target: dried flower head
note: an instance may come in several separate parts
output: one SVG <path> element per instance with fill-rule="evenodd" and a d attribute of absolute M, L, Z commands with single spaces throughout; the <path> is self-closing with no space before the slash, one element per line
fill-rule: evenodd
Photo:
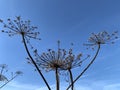
<path fill-rule="evenodd" d="M 107 44 L 112 43 L 113 44 L 115 39 L 118 39 L 117 33 L 119 32 L 116 31 L 111 34 L 107 33 L 109 32 L 104 31 L 97 34 L 93 33 L 92 32 L 92 36 L 88 39 L 89 44 L 84 44 L 88 46 L 93 46 L 103 44 Z"/>
<path fill-rule="evenodd" d="M 7 66 L 6 64 L 0 64 L 0 68 L 4 69 L 8 67 Z"/>
<path fill-rule="evenodd" d="M 0 73 L 1 75 L 9 70 L 7 70 L 7 65 L 5 64 L 0 64 Z"/>
<path fill-rule="evenodd" d="M 39 67 L 48 71 L 53 70 L 55 70 L 55 68 L 58 68 L 58 70 L 64 70 L 71 69 L 76 67 L 81 66 L 81 64 L 83 60 L 81 60 L 82 56 L 82 53 L 80 53 L 77 55 L 73 54 L 73 50 L 71 49 L 68 50 L 68 51 L 64 49 L 61 49 L 60 46 L 60 41 L 58 41 L 58 49 L 57 51 L 50 49 L 48 49 L 48 52 L 44 53 L 41 54 L 43 55 L 39 55 L 36 49 L 34 52 L 36 58 L 36 62 Z"/>
<path fill-rule="evenodd" d="M 0 19 L 0 22 L 2 22 L 4 21 Z"/>
<path fill-rule="evenodd" d="M 20 71 L 16 71 L 15 74 L 18 75 L 20 75 L 24 73 Z"/>
<path fill-rule="evenodd" d="M 39 39 L 40 41 L 40 38 L 38 38 L 38 35 L 41 33 L 34 31 L 38 28 L 34 26 L 31 26 L 30 20 L 24 21 L 22 20 L 20 16 L 18 16 L 18 18 L 17 16 L 15 20 L 7 19 L 7 23 L 8 21 L 7 25 L 5 22 L 4 24 L 4 21 L 0 19 L 0 21 L 4 26 L 5 29 L 9 29 L 7 31 L 3 30 L 1 31 L 5 33 L 6 33 L 10 36 L 13 36 L 17 34 L 23 35 L 28 42 L 30 42 L 28 41 L 32 38 L 35 39 Z"/>
<path fill-rule="evenodd" d="M 0 64 L 0 81 L 7 81 L 8 80 L 6 76 L 4 75 L 2 74 L 6 72 L 7 72 L 7 68 L 6 70 L 7 66 L 6 64 Z"/>
<path fill-rule="evenodd" d="M 65 63 L 64 62 L 64 61 L 60 59 L 62 57 L 59 57 L 58 52 L 52 51 L 54 50 L 49 49 L 47 53 L 42 53 L 42 55 L 40 55 L 36 52 L 33 53 L 35 53 L 36 61 L 37 65 L 41 68 L 47 70 L 45 71 L 55 70 L 57 68 L 63 67 Z M 60 51 L 59 49 L 59 53 L 62 53 Z"/>
<path fill-rule="evenodd" d="M 1 74 L 0 75 L 0 81 L 8 81 L 7 77 Z"/>

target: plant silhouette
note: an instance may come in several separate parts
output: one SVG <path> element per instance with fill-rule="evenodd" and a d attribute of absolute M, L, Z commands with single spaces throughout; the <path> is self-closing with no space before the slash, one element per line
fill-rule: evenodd
<path fill-rule="evenodd" d="M 38 72 L 39 74 L 42 78 L 48 89 L 49 90 L 51 90 L 51 88 L 49 84 L 44 76 L 42 72 L 42 70 L 44 70 L 48 72 L 50 71 L 54 71 L 56 83 L 56 90 L 60 90 L 60 77 L 62 72 L 64 71 L 68 73 L 68 76 L 70 80 L 70 83 L 68 87 L 66 87 L 66 90 L 70 90 L 68 89 L 71 88 L 71 90 L 74 90 L 75 87 L 74 86 L 75 82 L 79 80 L 79 79 L 90 67 L 96 59 L 98 55 L 102 45 L 107 44 L 114 44 L 114 40 L 119 38 L 118 37 L 117 34 L 118 32 L 116 31 L 111 34 L 105 31 L 97 33 L 98 34 L 92 33 L 92 34 L 88 40 L 88 42 L 89 43 L 83 44 L 89 48 L 95 49 L 93 50 L 96 51 L 94 55 L 86 67 L 81 71 L 79 71 L 79 73 L 76 78 L 73 75 L 74 71 L 73 69 L 77 67 L 81 67 L 84 61 L 85 62 L 88 58 L 89 60 L 90 55 L 84 56 L 83 58 L 83 53 L 79 53 L 77 54 L 73 52 L 73 48 L 68 49 L 70 50 L 62 49 L 60 46 L 60 42 L 58 39 L 58 48 L 56 51 L 52 49 L 48 49 L 48 51 L 46 52 L 41 53 L 43 54 L 38 54 L 38 49 L 35 49 L 32 45 L 30 41 L 32 40 L 30 39 L 35 39 L 39 40 L 41 39 L 37 36 L 41 33 L 36 31 L 37 27 L 33 26 L 31 26 L 30 21 L 31 20 L 25 21 L 23 21 L 19 15 L 15 20 L 8 19 L 8 24 L 7 24 L 2 20 L 0 20 L 0 21 L 3 25 L 6 30 L 2 30 L 3 33 L 7 33 L 10 37 L 16 35 L 16 34 L 21 36 L 22 38 L 23 43 L 26 51 L 28 55 L 28 57 L 29 63 L 33 64 Z M 28 45 L 30 45 L 34 53 L 34 55 L 31 55 L 29 48 L 28 50 Z M 4 76 L 0 76 L 2 77 L 6 78 Z M 34 56 L 35 58 L 32 57 Z M 1 79 L 2 81 L 2 78 Z"/>
<path fill-rule="evenodd" d="M 39 37 L 38 39 L 38 35 L 41 33 L 34 31 L 38 28 L 34 26 L 31 26 L 30 21 L 31 20 L 23 21 L 19 15 L 15 20 L 7 19 L 8 24 L 4 23 L 3 20 L 0 20 L 1 24 L 2 22 L 4 26 L 4 28 L 9 29 L 8 31 L 2 30 L 2 32 L 7 33 L 10 37 L 16 35 L 20 35 L 22 38 L 23 43 L 26 51 L 31 61 L 40 75 L 44 81 L 49 90 L 51 90 L 49 85 L 42 73 L 40 69 L 38 67 L 30 53 L 28 49 L 27 44 L 31 45 L 30 44 L 30 40 L 33 39 L 41 40 L 40 39 Z M 33 48 L 32 45 L 31 47 Z"/>
<path fill-rule="evenodd" d="M 11 79 L 10 77 L 6 77 L 6 74 L 8 74 L 7 65 L 5 64 L 1 64 L 0 67 L 0 82 L 2 82 L 1 86 L 0 84 L 0 89 L 4 87 L 5 86 L 14 79 L 18 76 L 22 74 L 22 72 L 20 71 L 16 71 L 15 73 L 11 72 Z"/>

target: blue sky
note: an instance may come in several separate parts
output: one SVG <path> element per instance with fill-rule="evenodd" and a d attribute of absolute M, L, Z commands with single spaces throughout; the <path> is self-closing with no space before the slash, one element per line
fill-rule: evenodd
<path fill-rule="evenodd" d="M 13 18 L 16 16 L 22 16 L 23 20 L 28 20 L 29 18 L 32 22 L 32 24 L 38 26 L 38 29 L 40 32 L 41 41 L 34 41 L 34 45 L 39 48 L 40 52 L 46 51 L 46 49 L 51 48 L 55 49 L 57 46 L 56 47 L 56 42 L 57 40 L 61 40 L 61 47 L 65 48 L 69 48 L 71 42 L 75 43 L 74 47 L 76 52 L 82 51 L 82 52 L 89 53 L 93 52 L 89 50 L 88 52 L 87 52 L 83 46 L 83 43 L 85 43 L 92 32 L 100 32 L 104 30 L 109 31 L 107 32 L 112 32 L 116 30 L 120 31 L 120 4 L 119 6 L 120 1 L 118 0 L 0 0 L 0 18 L 1 18 L 5 20 L 8 18 Z M 119 80 L 120 72 L 120 63 L 119 59 L 120 47 L 119 41 L 117 41 L 115 45 L 107 45 L 103 46 L 97 59 L 95 62 L 84 75 L 76 84 L 76 90 L 80 90 L 78 89 L 85 90 L 119 90 L 120 86 L 120 78 Z M 21 42 L 21 38 L 16 36 L 17 37 L 10 38 L 6 35 L 1 33 L 0 36 L 0 64 L 4 63 L 9 65 L 9 71 L 11 71 L 22 70 L 24 74 L 15 79 L 14 81 L 10 83 L 5 87 L 1 90 L 14 90 L 46 90 L 45 85 L 42 80 L 41 77 L 39 77 L 38 73 L 34 71 L 34 67 L 31 66 L 26 63 L 26 59 L 27 55 Z M 54 79 L 50 78 L 51 76 L 52 78 L 52 73 L 45 73 L 45 75 L 50 84 L 54 89 L 55 85 Z M 60 81 L 62 82 L 62 89 L 60 90 L 64 90 L 65 85 L 66 86 L 64 81 Z M 79 70 L 75 70 L 76 75 L 77 74 Z M 2 31 L 2 27 L 0 24 L 0 28 Z"/>

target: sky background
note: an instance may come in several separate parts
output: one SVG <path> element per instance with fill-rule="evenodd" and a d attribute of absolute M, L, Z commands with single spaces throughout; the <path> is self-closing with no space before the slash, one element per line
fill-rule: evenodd
<path fill-rule="evenodd" d="M 35 47 L 38 48 L 40 53 L 46 51 L 50 48 L 55 49 L 57 48 L 57 40 L 61 40 L 61 47 L 66 49 L 70 48 L 70 43 L 73 42 L 74 44 L 73 48 L 76 53 L 78 52 L 82 52 L 85 54 L 90 54 L 94 51 L 90 50 L 86 50 L 84 46 L 83 45 L 87 40 L 92 32 L 96 32 L 94 33 L 100 32 L 105 30 L 109 32 L 112 32 L 117 30 L 120 31 L 120 1 L 118 0 L 0 0 L 0 19 L 7 20 L 7 18 L 11 18 L 14 19 L 15 17 L 20 15 L 23 19 L 24 20 L 28 20 L 29 18 L 32 22 L 32 26 L 33 25 L 37 26 L 41 34 L 40 35 L 41 41 L 33 41 Z M 4 64 L 4 63 L 8 65 L 9 73 L 12 71 L 16 71 L 19 70 L 23 71 L 23 75 L 18 77 L 1 90 L 47 90 L 44 83 L 41 78 L 42 77 L 39 77 L 38 73 L 34 71 L 34 67 L 28 64 L 27 63 L 26 59 L 27 55 L 21 42 L 21 38 L 18 36 L 10 38 L 5 34 L 0 33 L 0 64 Z M 120 54 L 120 42 L 119 40 L 113 45 L 104 45 L 101 50 L 99 54 L 99 55 L 94 63 L 79 81 L 75 83 L 76 87 L 75 86 L 76 90 L 119 90 L 120 88 L 120 81 L 119 77 L 120 75 L 120 62 L 119 58 L 120 58 L 119 52 Z M 43 72 L 45 76 L 49 82 L 53 90 L 55 90 L 55 80 L 51 77 L 53 77 L 53 72 L 49 73 Z M 61 87 L 62 85 L 61 90 L 65 90 L 66 84 L 65 85 L 66 82 L 62 80 Z M 81 69 L 75 69 L 75 76 L 78 74 Z M 0 25 L 0 30 L 3 30 L 2 25 Z M 6 75 L 10 76 L 9 74 Z"/>

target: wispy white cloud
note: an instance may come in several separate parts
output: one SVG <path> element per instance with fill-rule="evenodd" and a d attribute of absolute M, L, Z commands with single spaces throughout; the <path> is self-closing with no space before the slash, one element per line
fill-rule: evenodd
<path fill-rule="evenodd" d="M 104 90 L 120 90 L 120 83 L 114 83 L 116 84 L 111 84 L 104 87 Z"/>
<path fill-rule="evenodd" d="M 75 85 L 75 90 L 119 90 L 120 88 L 120 83 L 110 83 L 107 81 L 98 81 L 84 80 L 86 81 L 83 80 L 81 81 Z M 66 84 L 62 83 L 61 85 L 61 89 L 59 90 L 66 90 L 66 86 L 67 88 Z M 37 90 L 49 90 L 45 87 L 40 88 L 36 89 Z M 56 90 L 55 87 L 55 85 L 52 85 L 52 90 Z"/>
<path fill-rule="evenodd" d="M 31 84 L 26 84 L 15 82 L 14 82 L 10 84 L 10 86 L 20 88 L 32 90 L 39 87 L 36 86 Z"/>
<path fill-rule="evenodd" d="M 112 83 L 112 81 L 98 81 L 86 80 L 83 80 L 79 81 L 79 82 L 75 84 L 75 90 L 120 90 L 120 82 L 116 83 Z M 1 90 L 48 90 L 47 87 L 44 86 L 40 88 L 39 87 L 38 85 L 30 84 L 26 84 L 17 82 L 13 81 L 15 82 L 8 83 L 10 84 L 8 85 Z M 61 84 L 61 89 L 59 90 L 66 90 L 67 84 L 66 85 L 63 81 Z M 52 90 L 56 90 L 55 85 L 55 84 L 51 85 L 50 85 L 52 89 Z"/>
<path fill-rule="evenodd" d="M 9 84 L 2 88 L 2 90 L 34 90 L 38 88 L 38 86 L 31 84 L 27 84 L 21 83 L 14 81 L 10 83 Z"/>

